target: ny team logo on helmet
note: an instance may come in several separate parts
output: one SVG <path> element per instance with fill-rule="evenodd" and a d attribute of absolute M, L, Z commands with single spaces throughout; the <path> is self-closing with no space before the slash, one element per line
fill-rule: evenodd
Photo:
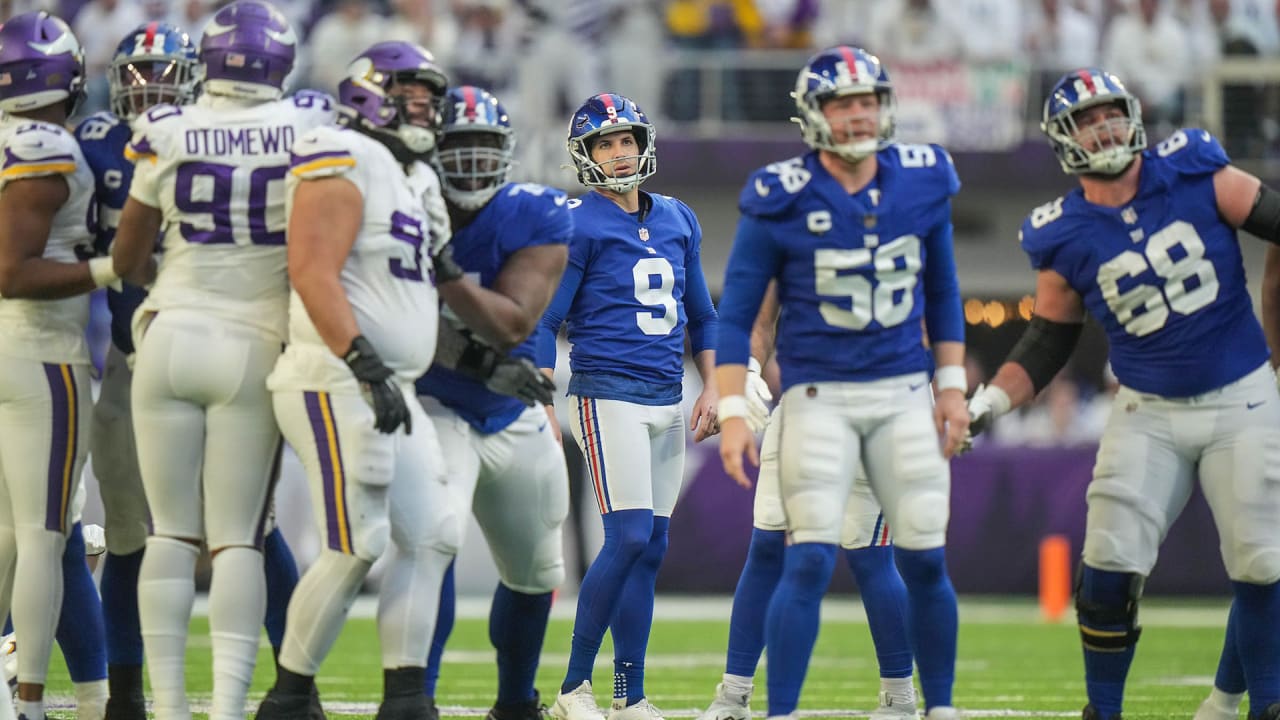
<path fill-rule="evenodd" d="M 442 181 L 442 191 L 448 200 L 462 209 L 473 210 L 481 207 L 505 184 L 513 163 L 512 158 L 515 146 L 515 136 L 506 110 L 495 96 L 482 88 L 471 86 L 460 86 L 449 90 L 444 100 L 444 115 L 441 145 L 435 156 L 435 164 Z"/>
<path fill-rule="evenodd" d="M 838 46 L 820 52 L 810 58 L 798 75 L 793 95 L 798 115 L 791 119 L 800 125 L 804 142 L 813 149 L 830 151 L 850 161 L 861 160 L 892 143 L 895 127 L 893 91 L 888 74 L 878 57 L 862 49 L 849 46 Z M 873 139 L 836 142 L 832 128 L 822 110 L 825 101 L 841 96 L 874 93 L 879 100 L 877 136 Z"/>
<path fill-rule="evenodd" d="M 194 98 L 196 82 L 197 51 L 189 36 L 177 27 L 167 23 L 151 22 L 141 25 L 123 39 L 117 47 L 108 76 L 112 111 L 120 118 L 132 120 L 148 108 L 161 103 L 179 105 L 190 103 Z"/>
<path fill-rule="evenodd" d="M 573 114 L 568 131 L 567 148 L 577 172 L 579 181 L 585 186 L 603 188 L 619 192 L 627 192 L 637 187 L 656 172 L 656 133 L 643 111 L 630 99 L 615 93 L 607 93 L 591 97 Z M 639 154 L 628 158 L 617 158 L 606 161 L 605 165 L 629 158 L 636 164 L 633 174 L 620 177 L 609 177 L 600 163 L 592 160 L 590 151 L 596 137 L 620 131 L 632 131 L 639 149 Z"/>
<path fill-rule="evenodd" d="M 273 100 L 281 97 L 286 78 L 293 69 L 296 52 L 297 39 L 285 16 L 270 4 L 261 0 L 239 0 L 220 9 L 207 24 L 200 44 L 199 59 L 203 72 L 204 90 L 209 93 L 255 100 Z"/>
<path fill-rule="evenodd" d="M 338 96 L 345 122 L 369 133 L 387 145 L 397 156 L 405 152 L 415 156 L 424 156 L 436 146 L 441 125 L 443 100 L 448 84 L 447 77 L 430 52 L 421 46 L 411 42 L 383 42 L 374 45 L 360 55 L 349 65 L 346 77 L 339 83 Z M 426 126 L 409 123 L 404 100 L 390 93 L 395 83 L 422 82 L 432 91 L 434 111 L 430 123 Z"/>
<path fill-rule="evenodd" d="M 1041 128 L 1047 135 L 1064 171 L 1069 174 L 1091 174 L 1114 175 L 1126 170 L 1136 154 L 1146 148 L 1146 135 L 1142 119 L 1140 102 L 1114 75 L 1098 68 L 1087 68 L 1068 73 L 1055 83 L 1044 104 Z M 1125 116 L 1082 128 L 1077 125 L 1076 116 L 1082 110 L 1103 104 L 1115 104 Z"/>
<path fill-rule="evenodd" d="M 83 52 L 80 44 L 66 23 L 57 17 L 42 11 L 17 15 L 0 25 L 0 111 L 21 113 L 69 100 L 68 114 L 72 113 L 75 102 L 79 100 L 84 82 Z"/>

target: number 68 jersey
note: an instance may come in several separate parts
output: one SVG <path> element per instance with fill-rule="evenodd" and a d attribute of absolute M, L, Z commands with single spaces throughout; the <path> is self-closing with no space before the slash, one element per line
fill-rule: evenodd
<path fill-rule="evenodd" d="M 1186 128 L 1143 154 L 1137 195 L 1127 204 L 1112 208 L 1087 202 L 1080 188 L 1033 211 L 1023 223 L 1020 242 L 1035 269 L 1054 270 L 1066 279 L 1109 335 L 1111 366 L 1122 386 L 1167 397 L 1189 397 L 1220 388 L 1258 368 L 1269 358 L 1264 336 L 1252 308 L 1236 231 L 1219 216 L 1212 175 L 1230 162 L 1218 142 L 1206 131 Z"/>

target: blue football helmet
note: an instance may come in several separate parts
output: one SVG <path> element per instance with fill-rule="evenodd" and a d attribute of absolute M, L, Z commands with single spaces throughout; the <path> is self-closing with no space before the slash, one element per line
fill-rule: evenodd
<path fill-rule="evenodd" d="M 197 49 L 187 34 L 174 25 L 160 22 L 149 22 L 141 25 L 123 39 L 117 47 L 108 75 L 111 108 L 117 116 L 130 122 L 147 109 L 158 104 L 184 105 L 194 100 L 196 84 Z"/>
<path fill-rule="evenodd" d="M 82 94 L 85 78 L 82 47 L 64 20 L 42 11 L 17 15 L 0 25 L 0 110 L 11 113 L 21 113 L 63 102 L 67 103 L 67 113 L 71 115 Z"/>
<path fill-rule="evenodd" d="M 579 180 L 584 186 L 609 189 L 616 192 L 625 193 L 637 187 L 656 172 L 656 136 L 654 128 L 643 112 L 632 100 L 615 93 L 604 93 L 589 98 L 572 116 L 568 131 L 567 148 L 577 172 Z M 603 135 L 625 130 L 633 133 L 640 153 L 629 158 L 635 162 L 635 171 L 629 175 L 614 178 L 605 173 L 603 166 L 591 159 L 591 148 L 595 139 Z M 610 164 L 627 158 L 617 158 L 604 164 Z"/>
<path fill-rule="evenodd" d="M 1117 77 L 1102 69 L 1087 68 L 1067 73 L 1055 83 L 1044 104 L 1041 128 L 1047 135 L 1064 171 L 1069 174 L 1115 175 L 1123 172 L 1147 145 L 1139 99 L 1127 90 Z M 1115 104 L 1125 115 L 1082 128 L 1075 123 L 1079 111 L 1102 104 Z"/>
<path fill-rule="evenodd" d="M 219 9 L 206 25 L 200 44 L 199 57 L 205 93 L 262 101 L 276 100 L 282 96 L 284 84 L 294 65 L 297 47 L 297 38 L 286 17 L 271 4 L 262 0 L 238 0 Z"/>
<path fill-rule="evenodd" d="M 804 142 L 813 149 L 829 151 L 851 162 L 857 162 L 893 142 L 895 127 L 893 90 L 888 74 L 878 57 L 862 49 L 850 46 L 837 46 L 820 52 L 809 59 L 798 75 L 793 95 L 798 115 L 792 119 L 800 125 Z M 832 129 L 822 109 L 826 101 L 839 96 L 873 93 L 879 98 L 877 138 L 836 143 Z"/>
<path fill-rule="evenodd" d="M 512 159 L 515 146 L 515 136 L 506 110 L 495 96 L 482 88 L 464 85 L 449 90 L 445 98 L 442 140 L 433 161 L 441 180 L 443 193 L 449 202 L 465 210 L 474 210 L 483 206 L 506 182 L 513 163 Z"/>

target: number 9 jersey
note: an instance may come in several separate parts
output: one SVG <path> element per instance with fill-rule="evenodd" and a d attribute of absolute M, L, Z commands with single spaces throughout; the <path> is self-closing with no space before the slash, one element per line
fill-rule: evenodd
<path fill-rule="evenodd" d="M 1219 216 L 1213 176 L 1230 161 L 1219 144 L 1207 131 L 1186 128 L 1143 154 L 1137 195 L 1128 203 L 1116 208 L 1088 203 L 1080 188 L 1033 211 L 1021 227 L 1021 244 L 1035 269 L 1059 272 L 1082 298 L 1089 312 L 1103 325 L 1109 337 L 1111 366 L 1122 386 L 1167 397 L 1189 397 L 1213 390 L 1238 380 L 1267 361 L 1268 349 L 1249 296 L 1236 231 Z"/>
<path fill-rule="evenodd" d="M 157 105 L 135 121 L 135 133 L 125 153 L 136 165 L 129 196 L 144 204 L 162 210 L 164 226 L 164 254 L 155 284 L 142 308 L 151 312 L 175 308 L 193 309 L 262 329 L 284 338 L 288 292 L 285 245 L 285 181 L 293 141 L 314 127 L 330 124 L 336 118 L 332 99 L 322 93 L 302 92 L 290 98 L 256 104 L 207 94 L 188 106 Z"/>

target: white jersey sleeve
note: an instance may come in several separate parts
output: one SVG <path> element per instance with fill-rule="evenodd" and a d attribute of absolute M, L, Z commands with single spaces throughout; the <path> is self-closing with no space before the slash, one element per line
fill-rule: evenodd
<path fill-rule="evenodd" d="M 90 217 L 94 186 L 93 175 L 73 135 L 58 125 L 6 116 L 0 123 L 0 194 L 16 180 L 60 175 L 68 184 L 68 198 L 54 215 L 42 257 L 59 262 L 78 263 L 76 247 L 91 247 Z M 88 294 L 57 300 L 0 299 L 0 353 L 48 363 L 88 363 L 89 355 L 84 333 L 88 318 Z"/>

